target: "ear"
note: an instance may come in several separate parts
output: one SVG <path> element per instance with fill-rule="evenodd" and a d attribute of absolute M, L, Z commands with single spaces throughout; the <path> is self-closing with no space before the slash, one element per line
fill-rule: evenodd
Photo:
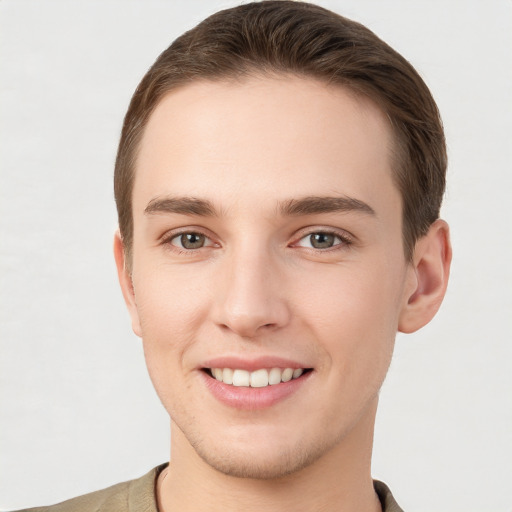
<path fill-rule="evenodd" d="M 413 262 L 409 264 L 411 276 L 405 298 L 405 302 L 400 313 L 398 328 L 399 332 L 410 333 L 416 331 L 428 323 L 436 314 L 443 300 L 447 286 L 452 255 L 452 251 L 449 236 L 449 228 L 446 222 L 442 220 L 437 220 L 431 226 L 427 234 L 417 241 L 414 251 Z"/>
<path fill-rule="evenodd" d="M 138 311 L 135 299 L 135 294 L 131 275 L 126 264 L 126 255 L 124 245 L 119 231 L 117 231 L 114 237 L 114 255 L 117 269 L 118 277 L 124 299 L 130 315 L 132 324 L 132 329 L 137 336 L 142 337 L 139 318 Z"/>

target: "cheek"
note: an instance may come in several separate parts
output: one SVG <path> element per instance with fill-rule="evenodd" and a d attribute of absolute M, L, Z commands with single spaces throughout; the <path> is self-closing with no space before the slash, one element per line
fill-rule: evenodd
<path fill-rule="evenodd" d="M 153 267 L 153 271 L 138 275 L 134 273 L 135 298 L 140 322 L 144 352 L 149 374 L 161 399 L 165 402 L 163 394 L 167 394 L 175 386 L 170 385 L 183 375 L 184 359 L 188 349 L 197 339 L 204 315 L 204 311 L 208 308 L 209 297 L 199 280 L 188 278 L 181 273 L 167 269 L 157 269 Z"/>
<path fill-rule="evenodd" d="M 398 318 L 401 301 L 403 277 L 398 268 L 383 269 L 382 264 L 366 265 L 360 269 L 353 267 L 328 268 L 320 280 L 316 277 L 302 282 L 302 290 L 296 294 L 304 299 L 300 308 L 304 320 L 309 324 L 307 328 L 314 332 L 315 338 L 320 341 L 330 360 L 343 368 L 347 365 L 364 367 L 368 365 L 386 366 L 391 356 L 398 324 Z"/>
<path fill-rule="evenodd" d="M 193 327 L 200 318 L 210 299 L 207 289 L 204 285 L 204 281 L 190 272 L 185 273 L 181 269 L 163 264 L 158 267 L 145 265 L 151 269 L 149 272 L 138 274 L 134 280 L 135 297 L 141 323 L 143 335 L 153 336 L 161 333 L 168 342 L 176 338 L 180 339 L 180 333 Z"/>

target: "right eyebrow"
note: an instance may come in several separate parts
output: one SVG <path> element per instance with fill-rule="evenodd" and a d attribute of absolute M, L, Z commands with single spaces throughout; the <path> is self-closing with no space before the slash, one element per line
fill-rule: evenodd
<path fill-rule="evenodd" d="M 178 214 L 202 216 L 208 217 L 217 216 L 216 210 L 212 203 L 209 201 L 192 197 L 173 197 L 167 196 L 165 197 L 156 197 L 149 202 L 144 211 L 145 214 L 176 213 Z"/>
<path fill-rule="evenodd" d="M 335 212 L 357 212 L 367 214 L 372 216 L 376 216 L 375 210 L 368 204 L 358 199 L 345 196 L 309 196 L 297 199 L 291 199 L 281 204 L 281 213 L 284 215 L 293 216 L 310 215 Z"/>

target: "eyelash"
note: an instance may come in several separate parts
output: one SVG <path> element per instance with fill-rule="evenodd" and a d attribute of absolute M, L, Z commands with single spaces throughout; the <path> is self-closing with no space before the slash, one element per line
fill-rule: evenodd
<path fill-rule="evenodd" d="M 316 253 L 327 253 L 333 251 L 345 249 L 351 246 L 354 242 L 352 237 L 347 233 L 328 229 L 315 228 L 317 229 L 308 229 L 308 231 L 303 231 L 299 237 L 289 246 L 294 247 L 301 247 L 308 251 L 312 251 Z M 170 233 L 166 236 L 162 237 L 162 244 L 166 246 L 171 250 L 178 252 L 179 254 L 192 255 L 201 249 L 205 248 L 218 246 L 207 233 L 201 230 L 189 229 Z M 326 235 L 335 237 L 339 242 L 328 248 L 317 248 L 300 246 L 299 243 L 303 240 L 318 234 Z M 212 243 L 202 246 L 196 249 L 188 249 L 180 247 L 172 243 L 174 240 L 184 235 L 196 235 L 203 236 Z"/>
<path fill-rule="evenodd" d="M 298 246 L 310 251 L 314 251 L 316 253 L 325 253 L 333 251 L 345 249 L 349 247 L 354 243 L 354 239 L 347 233 L 328 229 L 317 228 L 301 233 L 300 237 L 293 244 L 293 246 Z M 339 241 L 330 247 L 326 248 L 305 247 L 298 244 L 302 241 L 314 235 L 321 235 L 332 236 Z"/>
<path fill-rule="evenodd" d="M 195 254 L 198 250 L 207 247 L 213 247 L 219 244 L 215 244 L 211 239 L 213 238 L 200 229 L 188 229 L 186 230 L 176 231 L 166 234 L 162 239 L 162 244 L 170 250 L 186 255 L 190 256 Z M 184 235 L 196 235 L 203 236 L 212 243 L 205 246 L 195 249 L 188 249 L 180 247 L 172 243 L 172 241 Z"/>

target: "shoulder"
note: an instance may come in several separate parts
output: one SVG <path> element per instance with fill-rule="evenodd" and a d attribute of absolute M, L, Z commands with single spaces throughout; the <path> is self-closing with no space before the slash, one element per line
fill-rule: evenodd
<path fill-rule="evenodd" d="M 18 512 L 65 512 L 104 512 L 117 510 L 120 512 L 126 510 L 130 510 L 126 507 L 127 497 L 129 492 L 130 482 L 123 482 L 99 491 L 94 492 L 71 499 L 51 506 L 46 506 L 27 509 Z"/>
<path fill-rule="evenodd" d="M 392 494 L 390 490 L 386 484 L 377 480 L 373 480 L 374 488 L 380 500 L 383 512 L 404 512 L 402 508 L 398 504 Z"/>
<path fill-rule="evenodd" d="M 54 505 L 20 510 L 19 512 L 130 512 L 134 511 L 149 512 L 157 512 L 155 492 L 155 484 L 157 476 L 166 465 L 165 464 L 155 468 L 140 478 L 114 485 L 105 489 L 94 492 L 71 499 Z"/>

